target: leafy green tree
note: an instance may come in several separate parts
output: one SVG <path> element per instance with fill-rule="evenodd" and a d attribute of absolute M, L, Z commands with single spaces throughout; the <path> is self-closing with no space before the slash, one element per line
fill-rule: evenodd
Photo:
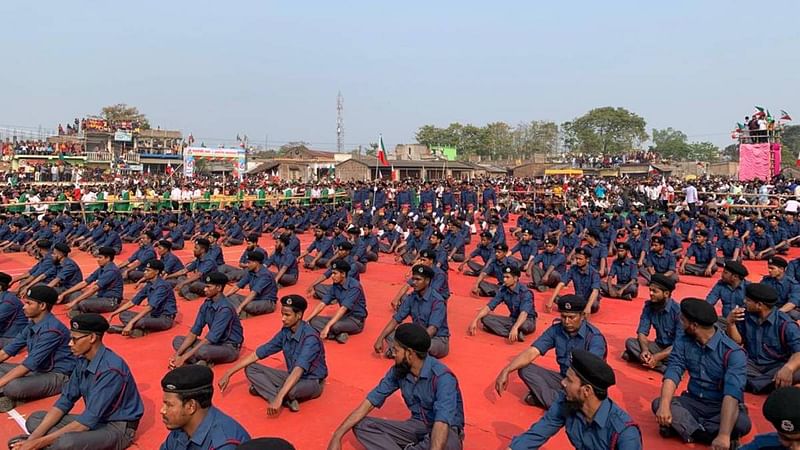
<path fill-rule="evenodd" d="M 781 136 L 782 148 L 782 165 L 787 166 L 787 165 L 794 166 L 800 152 L 800 125 L 790 125 L 788 126 L 784 126 Z"/>
<path fill-rule="evenodd" d="M 102 117 L 111 123 L 125 121 L 129 121 L 143 130 L 150 129 L 150 125 L 146 116 L 139 112 L 138 108 L 122 103 L 118 104 L 110 105 L 102 108 L 101 113 Z"/>
<path fill-rule="evenodd" d="M 686 160 L 690 152 L 690 148 L 688 143 L 686 134 L 670 127 L 662 130 L 656 129 L 652 129 L 652 140 L 654 144 L 653 150 L 657 152 L 661 158 L 672 160 Z"/>
<path fill-rule="evenodd" d="M 693 142 L 687 146 L 689 151 L 686 159 L 690 160 L 706 162 L 715 162 L 719 160 L 720 154 L 720 148 L 709 142 Z"/>
<path fill-rule="evenodd" d="M 590 110 L 584 115 L 562 125 L 565 135 L 565 140 L 574 150 L 587 154 L 600 154 L 607 155 L 627 153 L 637 149 L 648 137 L 645 129 L 646 121 L 641 117 L 621 107 L 603 107 Z"/>
<path fill-rule="evenodd" d="M 725 147 L 722 151 L 722 156 L 726 159 L 730 161 L 739 161 L 739 143 L 734 143 L 736 144 L 731 144 Z"/>

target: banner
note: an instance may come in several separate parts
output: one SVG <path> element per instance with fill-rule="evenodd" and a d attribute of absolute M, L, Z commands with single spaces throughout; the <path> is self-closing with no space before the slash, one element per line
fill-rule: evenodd
<path fill-rule="evenodd" d="M 230 160 L 233 167 L 234 176 L 238 177 L 241 182 L 243 180 L 246 169 L 246 151 L 242 148 L 216 148 L 194 147 L 188 147 L 184 149 L 184 176 L 188 178 L 193 177 L 196 159 L 204 159 L 221 161 L 224 160 Z"/>
<path fill-rule="evenodd" d="M 782 150 L 780 143 L 775 142 L 771 144 L 771 148 L 773 156 L 773 176 L 776 176 L 780 174 L 782 170 L 781 168 L 782 158 L 781 152 Z"/>
<path fill-rule="evenodd" d="M 132 142 L 132 134 L 131 132 L 123 131 L 116 131 L 114 134 L 114 141 L 123 142 Z"/>
<path fill-rule="evenodd" d="M 770 178 L 770 160 L 771 144 L 767 143 L 761 143 L 759 144 L 741 144 L 739 148 L 739 180 L 746 181 L 757 179 L 767 182 Z"/>

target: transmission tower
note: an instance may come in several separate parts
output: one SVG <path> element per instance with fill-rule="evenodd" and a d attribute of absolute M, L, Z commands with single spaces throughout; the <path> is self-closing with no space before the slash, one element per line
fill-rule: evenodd
<path fill-rule="evenodd" d="M 344 138 L 343 115 L 343 97 L 340 90 L 337 97 L 337 127 L 336 131 L 337 135 L 337 153 L 344 153 Z"/>

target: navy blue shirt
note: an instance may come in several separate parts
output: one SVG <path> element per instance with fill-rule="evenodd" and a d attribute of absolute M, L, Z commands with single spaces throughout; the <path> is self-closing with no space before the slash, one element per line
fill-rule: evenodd
<path fill-rule="evenodd" d="M 321 237 L 323 238 L 315 239 L 307 248 L 307 252 L 312 252 L 310 251 L 316 250 L 322 259 L 328 259 L 333 256 L 333 243 L 332 239 L 325 237 Z"/>
<path fill-rule="evenodd" d="M 543 445 L 563 427 L 572 446 L 577 449 L 585 449 L 638 450 L 642 449 L 642 439 L 640 430 L 634 425 L 630 416 L 610 399 L 603 400 L 590 423 L 580 410 L 574 411 L 567 406 L 565 395 L 562 391 L 555 401 L 541 419 L 532 425 L 530 429 L 521 435 L 513 438 L 509 446 L 513 450 L 538 449 Z M 612 449 L 612 441 L 616 444 Z"/>
<path fill-rule="evenodd" d="M 242 288 L 249 285 L 249 290 L 256 293 L 253 301 L 266 301 L 277 302 L 278 287 L 273 274 L 264 266 L 260 266 L 256 272 L 248 270 L 243 278 L 238 282 L 237 287 Z"/>
<path fill-rule="evenodd" d="M 749 443 L 739 447 L 739 450 L 784 450 L 788 448 L 781 444 L 779 436 L 777 432 L 773 432 L 757 435 L 755 436 L 753 440 Z"/>
<path fill-rule="evenodd" d="M 71 373 L 77 360 L 69 348 L 70 332 L 52 313 L 47 313 L 40 322 L 35 323 L 31 320 L 23 330 L 9 343 L 2 349 L 5 353 L 12 357 L 18 354 L 23 348 L 27 348 L 27 357 L 21 362 L 30 372 L 54 372 L 64 374 Z"/>
<path fill-rule="evenodd" d="M 146 285 L 137 292 L 131 300 L 134 305 L 140 305 L 146 297 L 149 306 L 153 309 L 149 313 L 151 317 L 170 316 L 174 316 L 177 312 L 176 300 L 172 286 L 160 277 L 156 277 L 154 280 L 148 281 Z"/>
<path fill-rule="evenodd" d="M 48 252 L 40 258 L 36 264 L 31 268 L 29 272 L 32 277 L 36 277 L 39 275 L 44 274 L 43 282 L 47 283 L 52 280 L 56 276 L 57 270 L 53 261 L 52 257 L 52 253 Z"/>
<path fill-rule="evenodd" d="M 667 362 L 667 368 L 664 374 L 664 380 L 672 380 L 676 385 L 680 384 L 683 374 L 688 370 L 690 378 L 688 384 L 688 392 L 698 398 L 716 402 L 722 402 L 724 396 L 730 396 L 742 403 L 744 389 L 746 381 L 746 353 L 732 340 L 718 329 L 706 345 L 701 345 L 694 337 L 684 334 L 676 339 Z"/>
<path fill-rule="evenodd" d="M 699 243 L 693 243 L 687 248 L 686 258 L 695 257 L 695 263 L 699 265 L 707 265 L 716 258 L 716 248 L 710 244 L 706 243 L 701 246 Z"/>
<path fill-rule="evenodd" d="M 734 252 L 737 248 L 742 249 L 742 241 L 738 239 L 732 237 L 730 238 L 722 237 L 716 241 L 716 245 L 717 249 L 722 252 L 722 255 L 727 259 L 733 258 Z"/>
<path fill-rule="evenodd" d="M 542 270 L 546 272 L 552 265 L 555 271 L 561 274 L 564 274 L 566 270 L 566 258 L 565 254 L 558 252 L 550 253 L 546 251 L 538 254 L 534 257 L 534 264 L 538 265 L 541 264 Z"/>
<path fill-rule="evenodd" d="M 437 331 L 434 337 L 449 337 L 449 331 L 447 317 L 447 303 L 439 293 L 429 287 L 421 296 L 416 292 L 412 292 L 406 295 L 399 308 L 392 318 L 398 323 L 402 323 L 407 317 L 411 316 L 412 322 L 422 326 L 426 329 L 431 326 L 435 327 Z"/>
<path fill-rule="evenodd" d="M 292 372 L 295 367 L 303 368 L 301 379 L 311 379 L 322 380 L 328 376 L 324 347 L 321 338 L 315 329 L 305 321 L 301 321 L 295 333 L 290 328 L 284 327 L 270 340 L 256 349 L 256 354 L 259 359 L 263 359 L 282 350 L 288 373 Z"/>
<path fill-rule="evenodd" d="M 196 336 L 200 336 L 204 327 L 208 326 L 209 330 L 205 337 L 210 344 L 215 345 L 231 344 L 238 347 L 242 344 L 244 337 L 241 322 L 235 308 L 226 297 L 220 295 L 219 299 L 206 298 L 197 315 L 194 323 L 190 331 Z"/>
<path fill-rule="evenodd" d="M 181 428 L 171 430 L 159 450 L 206 450 L 210 449 L 223 450 L 233 450 L 240 444 L 250 440 L 250 436 L 244 428 L 232 418 L 212 405 L 208 410 L 204 418 L 191 437 Z"/>
<path fill-rule="evenodd" d="M 745 290 L 749 282 L 746 280 L 742 280 L 736 289 L 721 280 L 718 280 L 706 297 L 706 301 L 715 306 L 721 299 L 722 303 L 722 316 L 726 318 L 735 307 L 744 307 Z"/>
<path fill-rule="evenodd" d="M 13 293 L 3 290 L 0 294 L 0 337 L 12 338 L 18 335 L 28 324 L 28 320 L 23 311 L 23 305 L 19 298 Z"/>
<path fill-rule="evenodd" d="M 181 260 L 175 255 L 171 252 L 166 252 L 160 259 L 164 265 L 164 273 L 171 274 L 183 269 L 184 266 Z"/>
<path fill-rule="evenodd" d="M 425 423 L 430 431 L 435 422 L 440 422 L 459 429 L 464 429 L 464 420 L 463 401 L 458 382 L 455 376 L 443 363 L 432 357 L 426 357 L 420 370 L 419 378 L 410 373 L 400 378 L 394 368 L 390 368 L 378 385 L 367 396 L 367 400 L 376 408 L 382 407 L 387 398 L 399 389 L 404 402 L 411 413 L 411 418 Z"/>
<path fill-rule="evenodd" d="M 533 295 L 528 288 L 517 282 L 514 287 L 510 289 L 504 285 L 500 287 L 493 299 L 487 305 L 489 309 L 493 311 L 501 303 L 505 304 L 509 311 L 511 319 L 516 320 L 522 311 L 526 312 L 529 319 L 535 319 L 536 317 L 533 300 Z"/>
<path fill-rule="evenodd" d="M 87 284 L 97 281 L 96 285 L 99 289 L 96 295 L 102 297 L 121 299 L 123 295 L 123 286 L 124 282 L 120 271 L 116 264 L 112 261 L 97 269 L 86 279 Z"/>
<path fill-rule="evenodd" d="M 562 281 L 565 286 L 569 284 L 571 280 L 574 287 L 575 294 L 588 300 L 594 290 L 600 288 L 600 277 L 598 272 L 594 268 L 587 265 L 583 271 L 578 266 L 574 265 L 570 267 Z M 596 301 L 600 300 L 599 295 Z"/>
<path fill-rule="evenodd" d="M 535 241 L 531 240 L 531 241 L 520 240 L 511 250 L 512 254 L 519 252 L 523 264 L 527 263 L 530 257 L 536 255 L 538 251 L 538 247 Z"/>
<path fill-rule="evenodd" d="M 646 266 L 654 268 L 656 273 L 665 273 L 669 271 L 675 271 L 676 265 L 676 260 L 673 254 L 665 249 L 660 255 L 653 251 L 649 251 L 646 258 Z"/>
<path fill-rule="evenodd" d="M 347 276 L 342 283 L 333 283 L 330 289 L 323 298 L 322 302 L 327 305 L 331 305 L 335 300 L 340 305 L 348 309 L 344 317 L 352 317 L 358 320 L 363 321 L 367 316 L 366 301 L 363 289 L 359 281 Z"/>
<path fill-rule="evenodd" d="M 683 331 L 682 325 L 680 319 L 680 305 L 672 299 L 668 298 L 662 307 L 655 307 L 656 303 L 650 301 L 646 301 L 641 314 L 637 330 L 637 334 L 648 335 L 651 328 L 655 329 L 656 336 L 655 343 L 663 349 L 672 345 L 677 336 L 681 335 Z"/>
<path fill-rule="evenodd" d="M 800 284 L 799 284 L 789 277 L 784 275 L 782 278 L 778 279 L 771 276 L 765 276 L 762 278 L 761 283 L 767 284 L 773 287 L 776 291 L 778 295 L 778 299 L 776 306 L 779 308 L 788 303 L 793 303 L 796 307 L 800 306 Z"/>
<path fill-rule="evenodd" d="M 145 410 L 134 379 L 126 362 L 112 351 L 101 345 L 92 360 L 80 357 L 70 377 L 54 407 L 68 414 L 80 398 L 84 399 L 85 410 L 74 419 L 92 431 L 110 422 L 139 420 Z"/>
<path fill-rule="evenodd" d="M 749 359 L 755 363 L 764 366 L 780 366 L 786 363 L 793 354 L 800 352 L 800 329 L 795 321 L 786 314 L 774 307 L 772 311 L 762 322 L 758 315 L 745 312 L 745 320 L 735 322 L 742 339 L 742 345 L 747 353 Z"/>
<path fill-rule="evenodd" d="M 620 284 L 625 284 L 632 280 L 636 280 L 638 276 L 638 268 L 637 264 L 633 259 L 627 258 L 621 261 L 616 257 L 612 262 L 609 277 L 616 277 L 616 282 Z"/>
<path fill-rule="evenodd" d="M 208 253 L 199 258 L 196 258 L 185 267 L 188 272 L 196 271 L 200 273 L 202 278 L 210 273 L 216 271 L 218 267 L 212 255 Z"/>
<path fill-rule="evenodd" d="M 558 318 L 544 333 L 532 343 L 532 347 L 536 348 L 543 357 L 550 349 L 555 349 L 556 355 L 556 360 L 559 366 L 561 375 L 565 377 L 567 369 L 571 366 L 572 351 L 575 349 L 583 349 L 590 352 L 595 355 L 605 359 L 607 354 L 607 346 L 606 341 L 599 329 L 584 320 L 574 335 L 567 333 L 564 328 Z"/>
<path fill-rule="evenodd" d="M 75 261 L 68 257 L 66 257 L 59 263 L 55 265 L 56 269 L 56 276 L 60 281 L 59 285 L 64 288 L 68 289 L 83 281 L 82 271 Z"/>
<path fill-rule="evenodd" d="M 562 234 L 559 240 L 559 248 L 563 251 L 565 255 L 569 254 L 571 252 L 580 245 L 580 238 L 577 233 L 573 232 L 568 234 Z"/>
<path fill-rule="evenodd" d="M 153 246 L 149 245 L 145 247 L 139 247 L 128 259 L 129 262 L 138 261 L 140 265 L 136 266 L 136 270 L 144 270 L 146 262 L 152 259 L 156 259 L 156 254 L 154 250 Z"/>
<path fill-rule="evenodd" d="M 494 251 L 489 245 L 485 246 L 479 243 L 471 253 L 470 253 L 469 257 L 470 259 L 476 256 L 480 257 L 484 264 L 491 260 L 494 256 Z"/>

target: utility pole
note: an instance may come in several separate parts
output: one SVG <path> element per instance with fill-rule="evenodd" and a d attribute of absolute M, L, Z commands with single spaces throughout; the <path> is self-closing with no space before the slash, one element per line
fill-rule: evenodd
<path fill-rule="evenodd" d="M 344 137 L 343 114 L 343 97 L 340 90 L 337 96 L 337 153 L 343 153 L 344 147 Z"/>

